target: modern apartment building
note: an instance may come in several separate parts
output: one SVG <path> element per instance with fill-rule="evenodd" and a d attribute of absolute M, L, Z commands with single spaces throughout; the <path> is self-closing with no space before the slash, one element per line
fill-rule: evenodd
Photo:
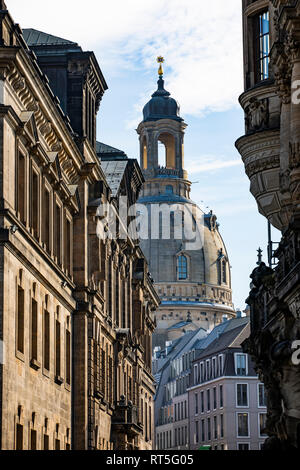
<path fill-rule="evenodd" d="M 248 336 L 250 331 L 249 317 L 240 317 L 226 321 L 216 327 L 210 332 L 199 330 L 195 332 L 187 332 L 181 339 L 166 343 L 166 349 L 155 348 L 153 362 L 155 379 L 158 384 L 155 399 L 155 440 L 157 449 L 196 450 L 204 446 L 209 446 L 214 450 L 256 450 L 260 449 L 266 437 L 264 433 L 266 418 L 266 400 L 264 386 L 259 380 L 255 372 L 250 357 L 242 351 L 241 344 Z"/>
<path fill-rule="evenodd" d="M 265 438 L 266 406 L 264 386 L 258 379 L 249 356 L 242 351 L 241 343 L 249 334 L 249 321 L 217 335 L 216 339 L 205 349 L 199 355 L 193 364 L 192 384 L 188 390 L 189 402 L 190 448 L 195 450 L 208 445 L 214 450 L 260 450 Z"/>

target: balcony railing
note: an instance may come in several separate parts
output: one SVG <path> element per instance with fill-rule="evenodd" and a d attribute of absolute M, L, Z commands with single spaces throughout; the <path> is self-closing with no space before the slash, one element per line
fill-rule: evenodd
<path fill-rule="evenodd" d="M 143 426 L 139 421 L 139 417 L 138 408 L 130 402 L 126 403 L 125 398 L 121 396 L 121 399 L 116 406 L 114 414 L 112 418 L 112 425 L 117 432 L 122 432 L 132 437 L 135 437 L 143 432 Z"/>

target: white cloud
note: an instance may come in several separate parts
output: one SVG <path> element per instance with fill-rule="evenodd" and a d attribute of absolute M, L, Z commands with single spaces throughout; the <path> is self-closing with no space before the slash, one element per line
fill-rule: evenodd
<path fill-rule="evenodd" d="M 241 4 L 240 0 L 216 0 L 208 6 L 206 2 L 199 0 L 190 0 L 186 2 L 179 0 L 154 0 L 147 2 L 136 0 L 111 0 L 107 2 L 96 0 L 55 0 L 48 2 L 37 0 L 7 0 L 7 5 L 15 20 L 25 27 L 31 27 L 79 42 L 83 48 L 95 50 L 101 66 L 112 75 L 120 74 L 127 69 L 156 71 L 155 59 L 160 53 L 166 57 L 166 65 L 167 89 L 172 91 L 172 95 L 179 98 L 184 115 L 190 114 L 200 116 L 208 112 L 225 111 L 237 105 L 237 97 L 242 89 L 242 59 Z M 141 104 L 149 97 L 148 90 L 153 91 L 153 73 L 145 85 L 145 94 L 139 101 L 139 114 Z M 133 109 L 133 119 L 130 125 L 136 122 L 136 109 Z"/>
<path fill-rule="evenodd" d="M 196 174 L 206 172 L 213 172 L 221 169 L 228 168 L 241 165 L 243 161 L 236 159 L 227 160 L 221 156 L 216 157 L 212 155 L 208 155 L 204 156 L 202 155 L 196 160 L 189 160 L 187 163 L 187 171 L 192 174 Z"/>

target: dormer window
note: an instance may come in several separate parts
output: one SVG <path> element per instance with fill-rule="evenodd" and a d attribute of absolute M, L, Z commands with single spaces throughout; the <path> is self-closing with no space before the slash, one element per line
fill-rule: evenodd
<path fill-rule="evenodd" d="M 246 376 L 247 374 L 247 358 L 246 354 L 235 354 L 235 369 L 236 375 L 241 376 Z"/>

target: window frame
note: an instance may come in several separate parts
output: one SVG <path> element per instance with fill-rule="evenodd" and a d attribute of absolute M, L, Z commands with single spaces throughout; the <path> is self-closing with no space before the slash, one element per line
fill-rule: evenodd
<path fill-rule="evenodd" d="M 270 14 L 269 9 L 265 8 L 257 12 L 253 18 L 253 33 L 254 55 L 253 59 L 254 61 L 254 74 L 255 84 L 261 83 L 269 79 L 269 73 L 270 51 Z M 264 15 L 268 14 L 268 33 L 263 33 L 262 23 Z M 268 53 L 266 56 L 261 46 L 261 41 L 265 39 L 267 36 L 268 48 Z M 262 65 L 267 58 L 267 72 L 265 77 L 264 75 L 264 68 Z"/>
<path fill-rule="evenodd" d="M 249 406 L 249 384 L 247 383 L 236 383 L 235 386 L 236 405 L 237 408 L 249 408 L 250 404 Z M 247 390 L 247 405 L 239 405 L 238 402 L 238 385 L 243 386 L 245 385 Z"/>
<path fill-rule="evenodd" d="M 180 281 L 187 281 L 189 278 L 189 267 L 190 269 L 189 262 L 189 257 L 184 253 L 180 253 L 177 257 L 176 262 L 177 276 L 177 280 Z M 185 264 L 184 269 L 182 266 L 181 260 L 185 260 Z M 185 277 L 182 277 L 181 275 L 182 271 L 184 273 Z"/>
<path fill-rule="evenodd" d="M 234 354 L 235 372 L 236 376 L 240 377 L 244 377 L 248 376 L 248 355 L 245 353 L 236 352 Z M 238 370 L 237 363 L 237 357 L 239 356 L 244 356 L 245 358 L 245 371 L 246 371 L 245 375 L 241 375 L 237 373 L 237 368 Z"/>
<path fill-rule="evenodd" d="M 259 409 L 266 409 L 267 407 L 267 405 L 260 405 L 260 391 L 259 393 L 260 386 L 263 386 L 264 388 L 264 393 L 265 403 L 266 401 L 267 396 L 266 398 L 265 384 L 261 382 L 257 384 L 257 404 Z"/>
<path fill-rule="evenodd" d="M 268 434 L 263 434 L 261 433 L 260 418 L 261 415 L 264 415 L 266 420 L 267 420 L 267 412 L 261 413 L 263 412 L 259 412 L 258 415 L 258 434 L 259 438 L 267 438 L 268 436 Z"/>
<path fill-rule="evenodd" d="M 238 411 L 240 412 L 236 412 L 236 434 L 237 438 L 250 438 L 250 434 L 249 419 L 249 412 L 244 412 Z M 241 415 L 247 415 L 247 426 L 248 434 L 246 435 L 240 435 L 239 433 L 239 429 L 238 416 Z"/>

